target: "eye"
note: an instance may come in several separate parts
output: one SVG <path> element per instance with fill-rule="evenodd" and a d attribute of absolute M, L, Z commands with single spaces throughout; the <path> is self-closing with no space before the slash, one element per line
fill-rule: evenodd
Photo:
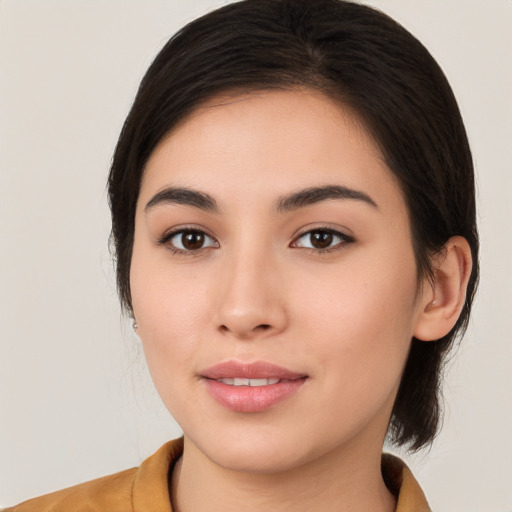
<path fill-rule="evenodd" d="M 353 238 L 338 231 L 328 228 L 319 228 L 317 229 L 311 230 L 303 234 L 292 242 L 291 247 L 295 247 L 311 249 L 320 252 L 326 252 L 338 249 L 345 244 L 353 242 Z"/>
<path fill-rule="evenodd" d="M 174 252 L 189 253 L 196 252 L 202 249 L 210 247 L 219 247 L 218 242 L 201 230 L 193 229 L 181 229 L 178 231 L 174 231 L 165 235 L 159 242 L 160 245 L 167 245 Z"/>

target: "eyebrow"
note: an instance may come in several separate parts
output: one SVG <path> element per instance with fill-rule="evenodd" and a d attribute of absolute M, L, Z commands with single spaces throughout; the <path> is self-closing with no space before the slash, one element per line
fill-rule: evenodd
<path fill-rule="evenodd" d="M 343 186 L 335 185 L 325 185 L 327 186 L 313 187 L 304 189 L 283 197 L 278 200 L 276 206 L 277 212 L 284 213 L 309 206 L 330 199 L 345 199 L 361 201 L 368 204 L 377 209 L 378 205 L 370 196 L 363 192 Z"/>
<path fill-rule="evenodd" d="M 158 205 L 163 204 L 178 204 L 191 206 L 205 211 L 218 212 L 219 210 L 218 206 L 214 198 L 205 193 L 185 188 L 168 187 L 160 191 L 146 204 L 145 209 L 146 212 Z"/>
<path fill-rule="evenodd" d="M 366 203 L 378 209 L 378 205 L 370 196 L 363 192 L 343 186 L 335 185 L 325 185 L 325 186 L 306 188 L 282 197 L 276 203 L 276 210 L 280 213 L 285 213 L 309 206 L 330 199 L 345 199 L 361 201 Z M 169 187 L 160 191 L 146 204 L 145 209 L 146 212 L 158 205 L 163 204 L 178 204 L 190 206 L 206 211 L 217 213 L 219 212 L 219 208 L 214 198 L 206 193 L 186 188 Z"/>

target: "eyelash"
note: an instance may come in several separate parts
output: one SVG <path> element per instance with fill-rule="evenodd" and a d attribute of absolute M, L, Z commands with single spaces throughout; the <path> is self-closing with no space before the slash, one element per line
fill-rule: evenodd
<path fill-rule="evenodd" d="M 196 255 L 203 249 L 211 247 L 218 248 L 218 242 L 204 231 L 193 227 L 189 228 L 185 227 L 164 234 L 158 241 L 158 245 L 165 246 L 174 254 L 178 254 L 188 256 L 192 256 Z M 296 245 L 298 241 L 307 236 L 316 233 L 327 234 L 339 239 L 340 241 L 334 245 L 325 248 L 301 247 L 316 254 L 323 254 L 339 250 L 345 245 L 355 242 L 354 238 L 339 231 L 328 227 L 318 227 L 304 232 L 299 235 L 290 243 L 289 247 L 296 248 L 302 248 Z M 195 250 L 189 250 L 178 248 L 171 243 L 172 239 L 180 235 L 182 236 L 186 234 L 200 235 L 212 241 L 214 243 L 207 246 L 203 246 Z"/>
<path fill-rule="evenodd" d="M 209 235 L 203 230 L 191 227 L 185 227 L 164 234 L 158 241 L 158 245 L 165 246 L 174 254 L 189 256 L 193 256 L 199 253 L 203 249 L 210 247 L 215 247 L 214 245 L 204 246 L 196 250 L 189 250 L 178 248 L 171 243 L 172 239 L 180 235 L 182 236 L 186 234 L 201 235 L 209 239 L 214 242 L 218 246 L 218 242 L 215 241 L 214 238 Z"/>
<path fill-rule="evenodd" d="M 353 237 L 343 233 L 344 232 L 327 227 L 318 227 L 304 232 L 297 236 L 294 240 L 290 245 L 292 247 L 297 246 L 293 244 L 295 244 L 301 239 L 309 235 L 310 236 L 315 233 L 320 233 L 330 235 L 334 237 L 339 238 L 340 241 L 334 245 L 324 248 L 306 247 L 302 247 L 316 254 L 321 253 L 319 254 L 327 253 L 339 250 L 344 246 L 348 244 L 352 243 L 356 240 Z"/>

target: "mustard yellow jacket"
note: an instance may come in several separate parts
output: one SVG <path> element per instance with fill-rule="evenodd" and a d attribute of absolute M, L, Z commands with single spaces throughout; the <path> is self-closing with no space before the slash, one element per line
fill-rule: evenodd
<path fill-rule="evenodd" d="M 168 479 L 169 469 L 181 455 L 183 450 L 183 439 L 178 439 L 167 443 L 138 467 L 130 469 L 26 501 L 14 507 L 5 509 L 5 512 L 172 512 L 168 488 Z M 382 459 L 382 469 L 387 485 L 397 496 L 397 505 L 396 512 L 430 512 L 430 508 L 420 487 L 409 470 L 400 459 L 385 453 Z"/>

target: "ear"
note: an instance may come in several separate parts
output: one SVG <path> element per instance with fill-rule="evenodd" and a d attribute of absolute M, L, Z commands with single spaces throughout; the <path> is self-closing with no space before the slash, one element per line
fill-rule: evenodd
<path fill-rule="evenodd" d="M 414 330 L 414 336 L 418 339 L 425 341 L 437 340 L 448 334 L 458 319 L 465 302 L 467 287 L 472 268 L 472 259 L 470 247 L 466 239 L 460 236 L 451 237 L 443 248 L 434 258 L 432 263 L 433 271 L 433 282 L 425 278 L 420 303 L 420 307 Z"/>

